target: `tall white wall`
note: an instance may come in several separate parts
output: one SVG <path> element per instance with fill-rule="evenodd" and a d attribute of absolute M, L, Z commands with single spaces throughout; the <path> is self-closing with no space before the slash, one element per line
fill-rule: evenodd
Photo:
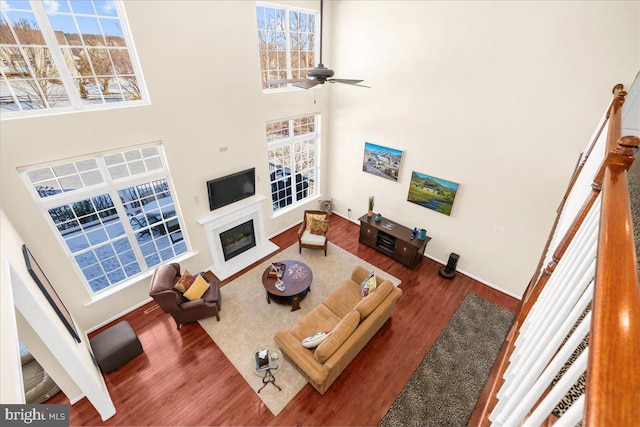
<path fill-rule="evenodd" d="M 328 190 L 338 212 L 346 215 L 350 207 L 355 219 L 366 212 L 368 195 L 376 196 L 375 211 L 410 227 L 426 228 L 432 239 L 425 250 L 429 256 L 446 262 L 450 251 L 461 255 L 458 267 L 483 281 L 518 297 L 522 294 L 536 266 L 576 160 L 611 99 L 611 87 L 620 81 L 628 88 L 638 71 L 640 23 L 638 2 L 498 2 L 346 1 L 332 2 L 331 66 L 341 78 L 364 78 L 371 90 L 332 85 Z M 412 170 L 461 184 L 450 217 L 406 201 Z M 364 141 L 404 150 L 399 179 L 396 183 L 361 171 Z"/>
<path fill-rule="evenodd" d="M 194 272 L 212 265 L 203 226 L 196 221 L 209 214 L 205 181 L 251 167 L 257 170 L 257 192 L 270 199 L 264 121 L 323 111 L 327 91 L 319 90 L 263 95 L 260 83 L 255 3 L 247 1 L 125 1 L 126 12 L 152 101 L 150 106 L 3 121 L 0 143 L 0 188 L 2 192 L 2 206 L 73 314 L 82 330 L 90 329 L 116 316 L 148 298 L 149 278 L 92 304 L 90 296 L 16 171 L 18 167 L 159 140 L 163 143 L 187 234 L 196 255 L 182 265 Z M 271 235 L 302 219 L 300 210 L 271 219 L 269 202 L 264 203 L 266 234 Z M 318 1 L 290 2 L 303 7 L 318 9 Z"/>
<path fill-rule="evenodd" d="M 125 1 L 125 7 L 152 102 L 150 106 L 5 121 L 0 124 L 0 204 L 41 265 L 83 331 L 94 327 L 148 299 L 148 279 L 94 303 L 16 171 L 19 167 L 159 140 L 163 142 L 184 224 L 195 255 L 182 265 L 194 271 L 211 265 L 207 241 L 198 220 L 209 214 L 205 181 L 255 165 L 258 171 L 257 193 L 269 196 L 264 121 L 322 111 L 323 194 L 333 198 L 340 214 L 351 208 L 355 216 L 365 212 L 367 195 L 376 194 L 376 210 L 404 224 L 425 227 L 433 238 L 426 252 L 442 260 L 453 250 L 461 254 L 460 268 L 514 294 L 520 294 L 534 268 L 560 196 L 575 161 L 609 99 L 609 89 L 617 81 L 628 83 L 638 69 L 640 17 L 637 3 L 446 2 L 326 1 L 325 64 L 336 70 L 336 77 L 364 77 L 372 90 L 330 85 L 313 90 L 264 95 L 260 87 L 254 1 L 185 1 Z M 405 202 L 409 178 L 412 169 L 462 183 L 451 218 Z M 361 173 L 362 148 L 365 140 L 406 150 L 398 184 Z M 267 236 L 301 221 L 301 209 L 273 218 L 265 201 Z M 318 0 L 290 2 L 317 10 Z M 506 229 L 504 237 L 491 232 L 495 226 Z"/>

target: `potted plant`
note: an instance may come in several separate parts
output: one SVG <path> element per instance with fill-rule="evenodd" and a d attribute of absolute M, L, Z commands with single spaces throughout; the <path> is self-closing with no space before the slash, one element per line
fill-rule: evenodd
<path fill-rule="evenodd" d="M 374 203 L 374 196 L 369 196 L 368 205 L 368 217 L 372 217 L 373 213 Z"/>

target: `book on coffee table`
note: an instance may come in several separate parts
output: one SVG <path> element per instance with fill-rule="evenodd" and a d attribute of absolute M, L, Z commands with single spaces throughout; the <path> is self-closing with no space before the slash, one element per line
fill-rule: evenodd
<path fill-rule="evenodd" d="M 263 371 L 269 369 L 269 352 L 267 348 L 257 351 L 255 354 L 256 371 Z"/>
<path fill-rule="evenodd" d="M 281 263 L 276 262 L 271 264 L 269 271 L 267 274 L 267 277 L 272 278 L 282 278 L 282 277 L 284 273 L 285 265 Z"/>

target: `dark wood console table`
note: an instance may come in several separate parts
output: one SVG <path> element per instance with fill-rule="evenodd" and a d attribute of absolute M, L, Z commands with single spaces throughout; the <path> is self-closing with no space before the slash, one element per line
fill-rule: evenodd
<path fill-rule="evenodd" d="M 360 231 L 359 242 L 376 249 L 412 269 L 416 267 L 422 260 L 427 243 L 432 239 L 427 236 L 425 240 L 411 239 L 412 229 L 406 227 L 383 217 L 380 222 L 375 222 L 373 217 L 368 217 L 366 214 L 359 218 L 360 224 Z"/>

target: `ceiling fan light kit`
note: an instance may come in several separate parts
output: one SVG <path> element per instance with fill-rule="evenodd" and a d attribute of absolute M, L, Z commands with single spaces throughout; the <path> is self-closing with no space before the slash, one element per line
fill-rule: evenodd
<path fill-rule="evenodd" d="M 334 71 L 324 66 L 322 62 L 322 37 L 323 15 L 323 0 L 320 0 L 320 20 L 319 43 L 319 62 L 317 66 L 311 69 L 307 70 L 308 79 L 280 79 L 268 80 L 267 83 L 272 84 L 288 84 L 290 83 L 299 88 L 308 89 L 327 82 L 334 83 L 340 83 L 369 88 L 369 86 L 359 84 L 364 80 L 358 79 L 342 79 L 330 78 L 334 76 Z"/>

